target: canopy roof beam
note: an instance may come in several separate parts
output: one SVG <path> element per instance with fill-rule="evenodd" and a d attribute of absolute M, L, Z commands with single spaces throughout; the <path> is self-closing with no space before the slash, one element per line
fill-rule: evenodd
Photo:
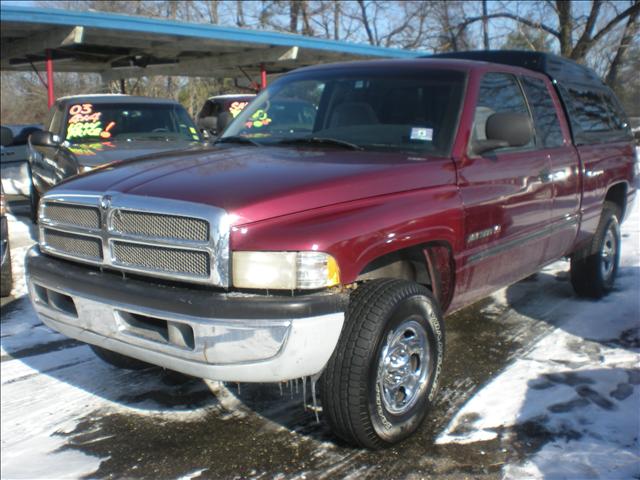
<path fill-rule="evenodd" d="M 84 27 L 77 26 L 71 29 L 65 28 L 59 28 L 39 33 L 34 34 L 26 38 L 6 42 L 2 42 L 0 49 L 2 59 L 13 57 L 25 57 L 30 55 L 39 54 L 48 49 L 52 49 L 80 44 L 83 42 L 84 31 Z"/>

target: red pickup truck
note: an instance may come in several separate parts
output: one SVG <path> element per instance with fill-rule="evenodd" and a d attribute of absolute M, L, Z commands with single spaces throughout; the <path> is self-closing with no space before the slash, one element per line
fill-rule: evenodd
<path fill-rule="evenodd" d="M 239 382 L 279 382 L 301 377 L 319 380 L 323 415 L 340 438 L 371 449 L 392 444 L 415 432 L 434 401 L 444 358 L 444 316 L 567 256 L 571 258 L 571 280 L 577 294 L 597 298 L 611 290 L 618 266 L 621 223 L 633 198 L 638 174 L 631 133 L 617 99 L 590 69 L 551 55 L 517 52 L 479 52 L 456 58 L 358 62 L 305 68 L 285 75 L 258 96 L 230 125 L 215 146 L 199 150 L 158 154 L 101 169 L 59 185 L 42 197 L 39 209 L 39 243 L 26 258 L 29 292 L 36 311 L 49 327 L 91 345 L 106 362 L 129 369 L 152 364 L 203 378 Z"/>

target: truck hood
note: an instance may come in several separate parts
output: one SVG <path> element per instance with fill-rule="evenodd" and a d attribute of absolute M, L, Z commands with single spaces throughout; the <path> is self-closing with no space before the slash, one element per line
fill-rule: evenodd
<path fill-rule="evenodd" d="M 117 161 L 121 161 L 160 152 L 183 150 L 192 147 L 197 147 L 200 143 L 181 140 L 170 140 L 118 141 L 113 141 L 104 142 L 86 143 L 73 144 L 66 148 L 76 157 L 80 165 L 95 167 L 100 165 Z"/>
<path fill-rule="evenodd" d="M 234 224 L 238 225 L 344 202 L 399 192 L 455 183 L 455 167 L 450 159 L 424 157 L 407 154 L 298 148 L 235 146 L 221 146 L 184 152 L 171 152 L 133 160 L 116 166 L 112 165 L 64 183 L 54 190 L 60 194 L 65 190 L 98 192 L 123 193 L 193 202 L 224 208 L 232 216 Z"/>

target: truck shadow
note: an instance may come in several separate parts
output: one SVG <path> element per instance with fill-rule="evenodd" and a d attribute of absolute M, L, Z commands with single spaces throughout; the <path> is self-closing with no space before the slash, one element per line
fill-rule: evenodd
<path fill-rule="evenodd" d="M 596 361 L 595 352 L 589 352 L 586 344 L 593 343 L 617 348 L 632 349 L 640 348 L 640 296 L 629 292 L 640 292 L 640 266 L 620 266 L 613 291 L 603 298 L 595 300 L 577 297 L 572 288 L 567 271 L 554 274 L 543 271 L 523 281 L 508 287 L 506 291 L 507 303 L 514 311 L 539 323 L 560 329 L 576 337 L 576 354 L 590 355 Z M 628 327 L 620 331 L 611 328 L 610 320 L 614 318 L 628 319 L 635 315 L 636 321 L 629 323 Z M 635 299 L 635 305 L 629 299 Z"/>

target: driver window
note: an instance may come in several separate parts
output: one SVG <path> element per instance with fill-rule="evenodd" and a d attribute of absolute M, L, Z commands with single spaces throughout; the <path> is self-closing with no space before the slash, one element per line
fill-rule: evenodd
<path fill-rule="evenodd" d="M 508 112 L 529 114 L 527 106 L 522 92 L 516 79 L 513 75 L 502 73 L 489 73 L 483 76 L 480 87 L 478 100 L 475 111 L 472 133 L 472 142 L 476 143 L 487 140 L 486 131 L 486 124 L 489 117 L 495 113 Z M 525 149 L 533 146 L 533 139 L 529 144 L 523 147 L 518 147 L 518 149 Z"/>

